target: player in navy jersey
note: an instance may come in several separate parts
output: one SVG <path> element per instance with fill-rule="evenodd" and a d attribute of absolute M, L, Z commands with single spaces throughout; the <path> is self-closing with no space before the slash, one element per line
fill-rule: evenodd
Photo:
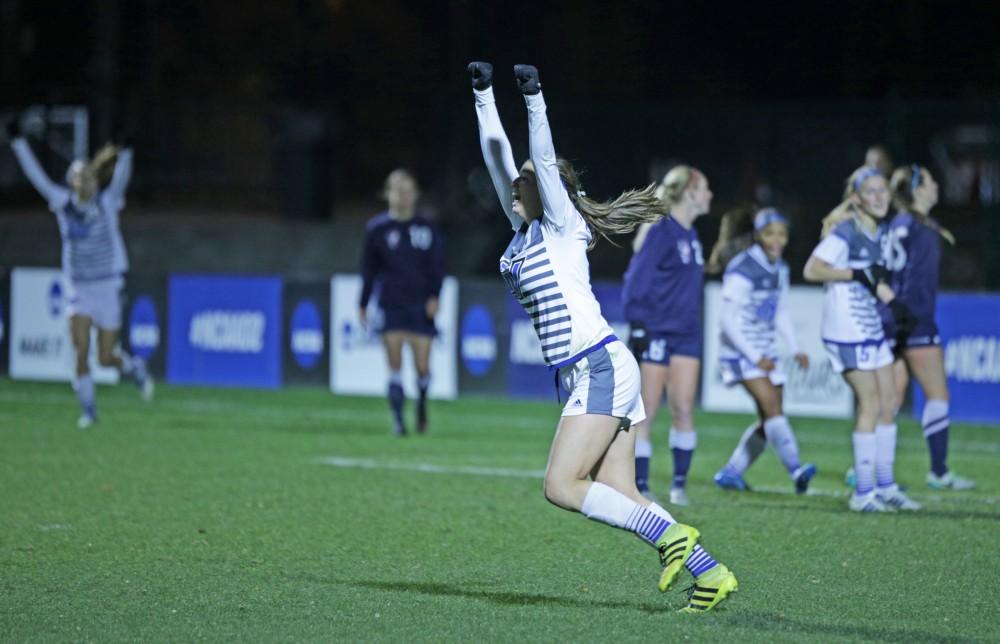
<path fill-rule="evenodd" d="M 975 485 L 973 481 L 957 476 L 948 469 L 949 397 L 942 350 L 935 315 L 942 238 L 954 245 L 954 237 L 929 216 L 938 199 L 938 186 L 928 169 L 915 165 L 899 167 L 893 174 L 890 185 L 897 213 L 890 222 L 888 267 L 891 272 L 890 284 L 897 297 L 914 315 L 915 323 L 912 329 L 900 329 L 887 306 L 881 309 L 886 333 L 895 352 L 896 408 L 902 405 L 909 379 L 909 368 L 927 396 L 922 415 L 922 427 L 930 452 L 930 469 L 926 478 L 928 486 L 934 489 L 973 489 Z"/>
<path fill-rule="evenodd" d="M 515 77 L 528 109 L 530 159 L 517 170 L 508 140 L 499 119 L 492 88 L 492 65 L 478 62 L 470 64 L 482 152 L 502 206 L 515 234 L 499 262 L 501 275 L 533 321 L 544 359 L 569 395 L 552 443 L 544 479 L 545 498 L 559 507 L 583 513 L 588 518 L 632 532 L 659 550 L 661 566 L 659 590 L 666 590 L 685 566 L 696 579 L 686 612 L 708 611 L 738 586 L 733 574 L 697 544 L 698 530 L 676 522 L 665 509 L 641 496 L 634 485 L 634 432 L 629 428 L 644 418 L 637 363 L 625 345 L 614 336 L 591 289 L 587 251 L 595 245 L 599 236 L 628 233 L 641 223 L 659 219 L 662 205 L 652 186 L 640 191 L 627 191 L 611 202 L 599 203 L 584 195 L 572 165 L 556 156 L 536 68 L 525 65 L 515 66 Z"/>
<path fill-rule="evenodd" d="M 694 168 L 683 165 L 670 169 L 657 190 L 667 214 L 654 224 L 641 227 L 633 243 L 634 253 L 624 277 L 623 297 L 624 313 L 631 326 L 630 343 L 641 364 L 643 401 L 648 419 L 638 425 L 636 443 L 636 475 L 638 489 L 648 495 L 649 464 L 652 453 L 650 431 L 666 391 L 672 418 L 669 441 L 673 457 L 673 474 L 670 496 L 671 504 L 689 505 L 685 485 L 696 442 L 693 420 L 694 400 L 699 377 L 702 346 L 701 298 L 704 272 L 703 250 L 693 223 L 700 216 L 708 212 L 712 197 L 706 177 Z"/>
<path fill-rule="evenodd" d="M 741 384 L 753 399 L 758 409 L 759 421 L 745 431 L 727 464 L 713 479 L 723 489 L 749 490 L 743 476 L 769 442 L 788 471 L 797 493 L 804 493 L 817 469 L 813 463 L 800 464 L 797 442 L 791 426 L 782 409 L 783 388 L 786 378 L 777 357 L 777 336 L 781 335 L 800 368 L 808 368 L 808 355 L 799 351 L 786 301 L 789 285 L 789 268 L 781 257 L 788 241 L 787 219 L 774 209 L 762 209 L 751 218 L 731 222 L 721 230 L 717 248 L 733 239 L 747 238 L 751 240 L 727 265 L 723 279 L 722 294 L 720 365 L 723 382 L 728 385 Z"/>
<path fill-rule="evenodd" d="M 883 222 L 889 208 L 889 192 L 886 178 L 876 169 L 862 166 L 849 176 L 843 202 L 825 219 L 825 235 L 806 263 L 803 276 L 810 281 L 825 283 L 822 337 L 834 370 L 841 374 L 854 393 L 856 401 L 856 418 L 852 437 L 857 486 L 849 501 L 849 509 L 860 512 L 879 512 L 920 509 L 920 505 L 910 499 L 895 482 L 894 468 L 897 428 L 894 421 L 895 393 L 891 351 L 884 335 L 877 302 L 881 300 L 891 307 L 898 320 L 909 320 L 911 316 L 887 283 L 888 273 L 884 265 L 887 239 Z"/>
<path fill-rule="evenodd" d="M 386 179 L 383 195 L 388 202 L 388 210 L 374 217 L 368 222 L 361 264 L 363 282 L 359 313 L 362 323 L 367 325 L 367 307 L 377 285 L 379 290 L 378 303 L 382 313 L 380 330 L 389 366 L 388 398 L 393 416 L 395 435 L 405 436 L 407 432 L 404 417 L 405 396 L 401 376 L 403 344 L 407 344 L 411 349 L 418 377 L 417 430 L 421 434 L 427 431 L 427 394 L 430 382 L 429 358 L 432 341 L 436 333 L 434 320 L 439 304 L 439 296 L 444 276 L 444 248 L 442 236 L 435 224 L 416 210 L 419 194 L 418 186 L 413 176 L 405 170 L 396 169 Z"/>
<path fill-rule="evenodd" d="M 76 358 L 72 384 L 81 408 L 78 427 L 85 430 L 97 420 L 95 386 L 90 373 L 89 359 L 92 327 L 97 328 L 98 360 L 100 365 L 114 368 L 135 381 L 147 401 L 153 396 L 153 382 L 141 358 L 129 356 L 117 343 L 121 324 L 121 293 L 129 263 L 119 225 L 119 214 L 125 204 L 125 195 L 132 171 L 132 148 L 106 145 L 90 161 L 75 160 L 66 172 L 67 185 L 57 184 L 50 179 L 34 155 L 15 118 L 7 126 L 12 148 L 25 174 L 56 216 L 62 240 L 62 269 L 68 284 L 68 301 L 69 327 Z M 99 179 L 113 167 L 110 183 L 102 189 Z"/>

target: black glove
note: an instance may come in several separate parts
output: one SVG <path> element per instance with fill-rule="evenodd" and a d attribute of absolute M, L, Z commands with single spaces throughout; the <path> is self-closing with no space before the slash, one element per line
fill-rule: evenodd
<path fill-rule="evenodd" d="M 907 306 L 897 299 L 892 300 L 887 304 L 894 318 L 896 327 L 897 335 L 908 336 L 915 328 L 918 322 L 916 318 Z"/>
<path fill-rule="evenodd" d="M 531 65 L 515 65 L 514 68 L 515 79 L 522 94 L 527 95 L 535 95 L 539 93 L 541 89 L 541 85 L 538 76 L 538 69 Z"/>
<path fill-rule="evenodd" d="M 6 131 L 9 139 L 12 140 L 21 136 L 21 130 L 19 122 L 20 120 L 20 114 L 16 115 L 6 123 Z"/>
<path fill-rule="evenodd" d="M 864 269 L 853 269 L 852 276 L 853 281 L 859 282 L 864 286 L 874 295 L 878 284 L 882 282 L 888 283 L 890 275 L 888 270 L 884 267 L 880 265 L 873 265 Z"/>
<path fill-rule="evenodd" d="M 471 75 L 473 89 L 481 91 L 489 88 L 492 84 L 493 67 L 490 63 L 477 61 L 469 64 L 467 69 Z"/>
<path fill-rule="evenodd" d="M 642 354 L 648 350 L 649 346 L 649 337 L 645 326 L 642 322 L 630 321 L 629 346 L 637 360 L 641 359 Z"/>

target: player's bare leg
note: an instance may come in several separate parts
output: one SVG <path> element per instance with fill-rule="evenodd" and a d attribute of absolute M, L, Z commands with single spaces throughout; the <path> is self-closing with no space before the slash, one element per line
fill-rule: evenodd
<path fill-rule="evenodd" d="M 69 320 L 70 334 L 75 353 L 75 376 L 72 384 L 81 408 L 81 415 L 78 420 L 78 428 L 83 429 L 89 428 L 97 420 L 96 411 L 96 396 L 95 385 L 90 372 L 89 361 L 92 322 L 90 317 L 82 315 L 72 315 Z"/>
<path fill-rule="evenodd" d="M 412 333 L 407 333 L 407 341 L 411 347 L 418 378 L 417 423 L 417 431 L 421 434 L 426 433 L 428 424 L 427 409 L 427 395 L 430 383 L 430 354 L 433 337 Z"/>
<path fill-rule="evenodd" d="M 385 348 L 390 373 L 387 396 L 393 416 L 394 426 L 393 433 L 398 436 L 404 436 L 407 434 L 403 416 L 405 401 L 405 394 L 403 388 L 401 375 L 402 357 L 402 348 L 406 333 L 398 331 L 387 331 L 382 334 L 383 344 Z"/>

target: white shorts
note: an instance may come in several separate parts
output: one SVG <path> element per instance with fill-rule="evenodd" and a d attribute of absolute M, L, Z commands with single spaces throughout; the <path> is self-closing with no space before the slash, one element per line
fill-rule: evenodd
<path fill-rule="evenodd" d="M 833 369 L 837 373 L 856 369 L 864 371 L 874 371 L 891 364 L 894 360 L 891 348 L 886 340 L 857 343 L 843 343 L 824 340 L 824 344 Z"/>
<path fill-rule="evenodd" d="M 121 292 L 125 281 L 121 276 L 102 280 L 75 282 L 70 281 L 69 286 L 67 312 L 69 316 L 77 315 L 89 317 L 95 326 L 103 330 L 116 330 L 121 327 L 122 313 Z"/>
<path fill-rule="evenodd" d="M 573 364 L 559 370 L 559 380 L 564 391 L 569 392 L 569 397 L 561 416 L 571 416 L 587 414 L 598 414 L 627 419 L 631 425 L 640 422 L 646 418 L 641 396 L 641 384 L 639 367 L 631 351 L 618 339 L 579 359 Z"/>
<path fill-rule="evenodd" d="M 783 386 L 786 381 L 786 376 L 778 360 L 774 358 L 775 368 L 769 372 L 765 372 L 755 364 L 750 362 L 747 358 L 741 356 L 737 358 L 720 358 L 719 362 L 722 379 L 725 385 L 730 386 L 749 380 L 767 377 L 774 386 Z"/>

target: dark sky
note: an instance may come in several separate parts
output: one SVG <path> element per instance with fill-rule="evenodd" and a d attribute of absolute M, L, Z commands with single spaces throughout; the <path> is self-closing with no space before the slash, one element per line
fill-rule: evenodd
<path fill-rule="evenodd" d="M 3 22 L 3 101 L 70 101 L 88 97 L 99 73 L 102 42 L 118 54 L 116 91 L 125 94 L 153 82 L 162 94 L 203 92 L 247 99 L 262 96 L 317 101 L 389 95 L 412 100 L 452 86 L 468 58 L 487 58 L 506 68 L 515 62 L 534 62 L 562 91 L 575 96 L 616 96 L 628 99 L 691 99 L 880 98 L 892 93 L 905 98 L 975 98 L 1000 94 L 1000 48 L 995 30 L 1000 21 L 1000 2 L 859 1 L 761 2 L 492 2 L 488 1 L 416 2 L 405 0 L 289 0 L 266 2 L 206 2 L 195 0 L 104 0 L 102 14 L 96 1 L 67 3 L 62 0 L 0 0 Z"/>

